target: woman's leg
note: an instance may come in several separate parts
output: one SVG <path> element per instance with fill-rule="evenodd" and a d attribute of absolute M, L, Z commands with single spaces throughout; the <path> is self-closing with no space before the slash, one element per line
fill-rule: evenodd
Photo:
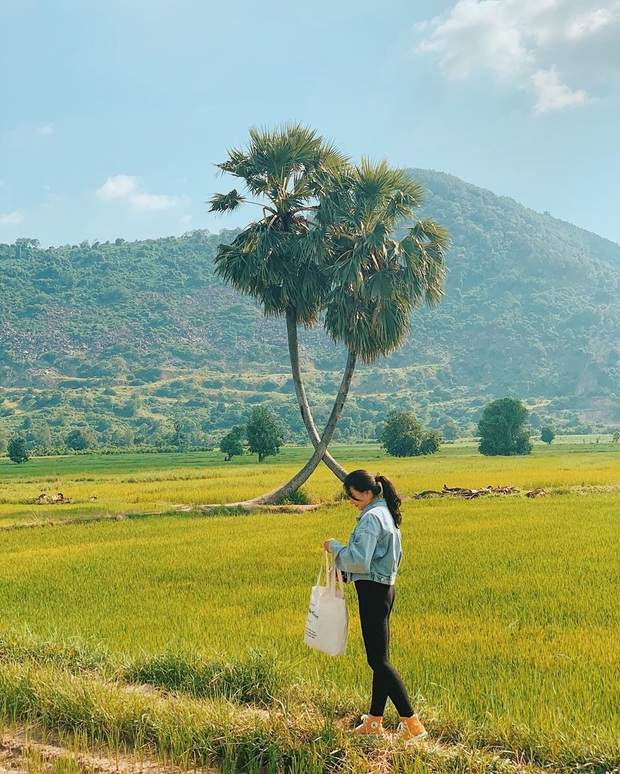
<path fill-rule="evenodd" d="M 394 600 L 394 587 L 370 581 L 356 581 L 361 625 L 368 663 L 373 671 L 372 698 L 370 712 L 373 716 L 383 716 L 387 697 L 391 698 L 400 716 L 409 717 L 414 715 L 406 688 L 399 674 L 389 661 L 389 618 Z"/>

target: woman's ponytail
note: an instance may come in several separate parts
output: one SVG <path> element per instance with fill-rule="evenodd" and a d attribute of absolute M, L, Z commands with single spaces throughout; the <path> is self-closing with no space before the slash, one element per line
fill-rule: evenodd
<path fill-rule="evenodd" d="M 371 491 L 375 497 L 382 495 L 393 518 L 395 524 L 398 528 L 402 521 L 402 516 L 400 510 L 400 506 L 402 501 L 393 484 L 387 477 L 379 475 L 373 476 L 369 471 L 360 469 L 353 471 L 346 476 L 343 482 L 346 491 L 349 495 L 351 489 L 361 492 Z"/>
<path fill-rule="evenodd" d="M 385 476 L 377 475 L 375 478 L 376 483 L 381 485 L 383 497 L 392 516 L 396 527 L 400 527 L 402 520 L 402 515 L 400 509 L 402 501 L 395 488 L 394 484 Z"/>

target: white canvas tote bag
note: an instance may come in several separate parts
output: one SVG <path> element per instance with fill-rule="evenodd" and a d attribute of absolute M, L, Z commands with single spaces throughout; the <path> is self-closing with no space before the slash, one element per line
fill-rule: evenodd
<path fill-rule="evenodd" d="M 319 573 L 316 585 L 312 587 L 304 640 L 307 645 L 335 657 L 345 653 L 348 629 L 348 618 L 342 574 L 333 564 L 329 566 L 329 553 L 324 551 L 324 562 L 326 578 L 326 585 L 321 585 L 321 578 L 323 570 L 323 561 Z"/>

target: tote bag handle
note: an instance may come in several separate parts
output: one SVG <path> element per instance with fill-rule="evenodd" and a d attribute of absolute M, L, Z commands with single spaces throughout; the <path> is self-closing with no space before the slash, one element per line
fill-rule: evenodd
<path fill-rule="evenodd" d="M 336 566 L 332 556 L 330 565 L 330 552 L 324 550 L 324 557 L 326 580 L 326 586 L 328 587 L 330 595 L 334 597 L 336 596 L 336 582 L 338 582 L 340 589 L 340 596 L 344 598 L 344 583 L 341 571 Z M 317 586 L 321 585 L 321 580 L 323 565 L 321 564 L 317 581 Z"/>

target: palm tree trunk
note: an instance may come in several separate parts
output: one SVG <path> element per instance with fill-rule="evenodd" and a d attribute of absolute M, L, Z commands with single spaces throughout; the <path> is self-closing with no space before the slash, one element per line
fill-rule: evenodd
<path fill-rule="evenodd" d="M 293 380 L 297 399 L 302 419 L 315 450 L 319 447 L 321 440 L 316 427 L 314 421 L 307 398 L 301 372 L 296 317 L 294 310 L 289 308 L 286 313 L 286 318 L 288 345 Z M 342 481 L 348 472 L 325 450 L 322 459 L 329 469 Z"/>
<path fill-rule="evenodd" d="M 350 351 L 348 357 L 346 366 L 337 396 L 329 418 L 322 435 L 319 439 L 312 456 L 303 468 L 285 484 L 266 494 L 243 503 L 245 505 L 274 504 L 286 497 L 303 485 L 318 466 L 325 455 L 327 447 L 332 437 L 343 409 L 350 387 L 356 363 L 356 355 Z"/>

